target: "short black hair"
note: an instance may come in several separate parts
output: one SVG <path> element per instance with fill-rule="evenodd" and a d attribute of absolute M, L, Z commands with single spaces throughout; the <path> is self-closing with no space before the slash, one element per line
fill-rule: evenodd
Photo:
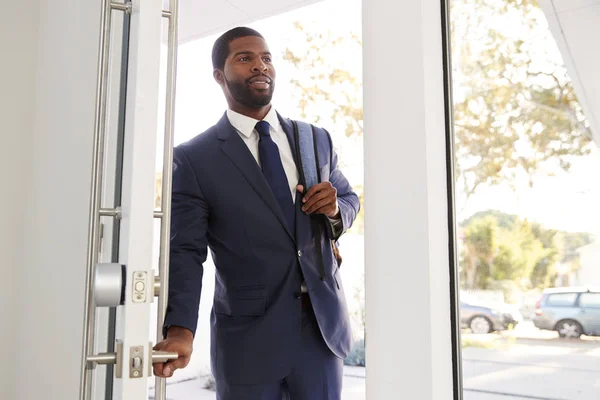
<path fill-rule="evenodd" d="M 236 27 L 226 32 L 215 41 L 212 51 L 212 61 L 214 69 L 223 69 L 227 58 L 229 54 L 229 45 L 233 40 L 244 37 L 253 36 L 264 38 L 260 33 L 253 29 L 246 27 Z"/>

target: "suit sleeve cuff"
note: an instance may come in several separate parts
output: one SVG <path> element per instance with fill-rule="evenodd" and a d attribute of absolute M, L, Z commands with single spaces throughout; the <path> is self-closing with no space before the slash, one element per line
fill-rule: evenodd
<path fill-rule="evenodd" d="M 336 239 L 340 237 L 342 232 L 343 232 L 343 222 L 340 214 L 337 218 L 333 218 L 327 217 L 329 222 L 331 226 L 334 239 Z M 336 214 L 337 216 L 340 212 L 339 204 L 336 201 Z"/>

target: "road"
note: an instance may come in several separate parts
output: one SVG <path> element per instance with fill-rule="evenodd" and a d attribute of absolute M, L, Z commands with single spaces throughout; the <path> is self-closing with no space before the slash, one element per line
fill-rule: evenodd
<path fill-rule="evenodd" d="M 463 350 L 463 381 L 465 400 L 517 400 L 521 399 L 542 400 L 600 400 L 600 339 L 584 337 L 580 340 L 559 339 L 555 332 L 542 332 L 534 328 L 531 323 L 526 322 L 515 331 L 482 336 L 462 334 L 466 346 Z"/>
<path fill-rule="evenodd" d="M 501 334 L 479 335 L 463 334 L 463 376 L 464 400 L 600 400 L 600 338 L 585 338 L 581 340 L 573 340 L 559 339 L 554 332 L 542 332 L 534 328 L 531 323 L 526 322 L 515 330 Z M 184 382 L 168 384 L 168 400 L 215 400 L 215 393 L 203 389 L 204 381 L 202 378 Z M 365 400 L 365 368 L 346 367 L 344 373 L 344 391 L 342 400 Z M 372 400 L 405 400 L 403 399 L 368 399 Z"/>

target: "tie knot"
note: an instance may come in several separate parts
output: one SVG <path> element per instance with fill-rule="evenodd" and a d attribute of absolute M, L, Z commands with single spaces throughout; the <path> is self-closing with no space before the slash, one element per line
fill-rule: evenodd
<path fill-rule="evenodd" d="M 255 128 L 261 137 L 266 137 L 270 136 L 270 124 L 266 121 L 260 121 L 256 124 Z"/>

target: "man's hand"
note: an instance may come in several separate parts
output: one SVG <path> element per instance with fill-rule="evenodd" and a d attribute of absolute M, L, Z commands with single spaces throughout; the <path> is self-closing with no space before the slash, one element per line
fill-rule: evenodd
<path fill-rule="evenodd" d="M 301 184 L 297 186 L 297 190 L 304 195 L 302 199 L 303 205 L 301 210 L 307 214 L 323 214 L 330 218 L 335 219 L 339 218 L 339 210 L 337 202 L 337 189 L 329 182 L 323 182 L 313 186 L 307 193 L 304 193 L 304 188 Z"/>
<path fill-rule="evenodd" d="M 165 363 L 157 363 L 153 364 L 154 374 L 157 376 L 167 378 L 171 377 L 176 369 L 183 368 L 187 366 L 190 360 L 193 348 L 193 335 L 191 331 L 185 328 L 176 326 L 172 326 L 168 328 L 167 339 L 155 345 L 153 349 L 159 351 L 164 351 L 177 353 L 179 357 L 178 359 L 169 361 Z"/>

